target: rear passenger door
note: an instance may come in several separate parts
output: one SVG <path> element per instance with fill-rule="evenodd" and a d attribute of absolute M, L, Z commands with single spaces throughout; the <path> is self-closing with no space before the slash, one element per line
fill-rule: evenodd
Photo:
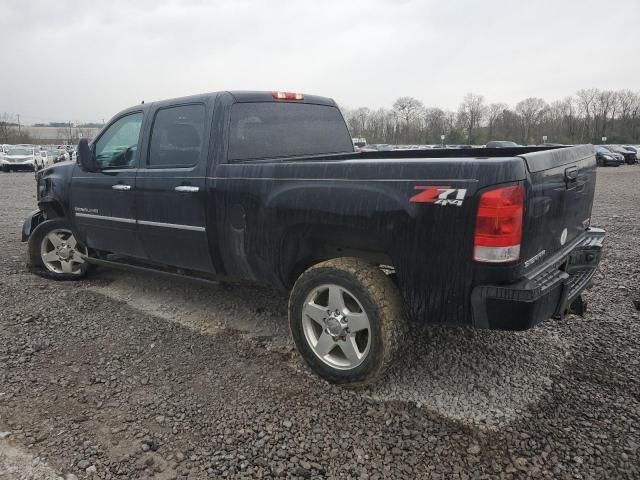
<path fill-rule="evenodd" d="M 213 272 L 206 231 L 206 171 L 209 131 L 207 109 L 203 103 L 163 106 L 155 111 L 149 135 L 148 147 L 136 179 L 136 207 L 139 238 L 149 260 L 156 263 L 205 272 Z"/>

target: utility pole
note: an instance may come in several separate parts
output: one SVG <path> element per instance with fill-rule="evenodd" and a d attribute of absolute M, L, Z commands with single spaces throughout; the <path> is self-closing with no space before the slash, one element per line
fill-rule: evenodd
<path fill-rule="evenodd" d="M 19 135 L 21 135 L 21 129 L 20 120 L 20 116 L 21 115 L 17 114 L 17 120 L 19 132 Z"/>

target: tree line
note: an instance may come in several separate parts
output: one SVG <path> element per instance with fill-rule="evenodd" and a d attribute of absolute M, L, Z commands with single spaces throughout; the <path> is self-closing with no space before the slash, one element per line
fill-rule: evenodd
<path fill-rule="evenodd" d="M 413 144 L 439 144 L 444 134 L 446 144 L 484 144 L 490 140 L 511 140 L 523 144 L 542 144 L 544 135 L 549 143 L 577 144 L 582 143 L 602 143 L 602 137 L 607 137 L 607 143 L 640 144 L 640 93 L 629 90 L 614 91 L 593 88 L 579 90 L 576 94 L 548 104 L 543 98 L 532 97 L 524 99 L 512 107 L 504 103 L 487 103 L 482 95 L 467 93 L 456 111 L 426 106 L 418 99 L 411 97 L 399 97 L 390 109 L 382 108 L 376 110 L 365 107 L 354 109 L 342 109 L 353 137 L 364 137 L 370 143 Z"/>

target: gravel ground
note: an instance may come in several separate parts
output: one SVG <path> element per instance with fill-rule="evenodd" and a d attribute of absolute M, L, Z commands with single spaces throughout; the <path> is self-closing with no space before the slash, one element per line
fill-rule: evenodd
<path fill-rule="evenodd" d="M 286 324 L 286 297 L 267 288 L 223 285 L 206 286 L 102 269 L 81 283 L 56 283 L 26 273 L 19 231 L 23 218 L 35 205 L 33 174 L 0 174 L 0 240 L 4 246 L 0 266 L 0 478 L 259 478 L 282 477 L 315 478 L 640 478 L 640 318 L 633 301 L 640 302 L 640 193 L 640 167 L 600 168 L 593 222 L 610 232 L 597 284 L 586 296 L 591 310 L 586 316 L 546 322 L 543 326 L 524 333 L 481 332 L 464 329 L 431 329 L 412 346 L 399 366 L 379 386 L 352 392 L 328 385 L 307 371 L 289 343 Z"/>

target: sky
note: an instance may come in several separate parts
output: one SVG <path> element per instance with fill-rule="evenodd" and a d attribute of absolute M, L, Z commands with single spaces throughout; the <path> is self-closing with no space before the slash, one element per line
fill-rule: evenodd
<path fill-rule="evenodd" d="M 428 105 L 455 110 L 467 92 L 483 94 L 488 102 L 514 103 L 532 95 L 553 102 L 584 88 L 640 90 L 640 0 L 552 0 L 432 0 L 116 0 L 104 1 L 0 0 L 0 113 L 20 114 L 22 123 L 57 121 L 89 122 L 106 120 L 122 109 L 138 103 L 218 90 L 283 90 L 330 96 L 344 107 L 390 107 L 398 96 L 413 96 Z"/>

